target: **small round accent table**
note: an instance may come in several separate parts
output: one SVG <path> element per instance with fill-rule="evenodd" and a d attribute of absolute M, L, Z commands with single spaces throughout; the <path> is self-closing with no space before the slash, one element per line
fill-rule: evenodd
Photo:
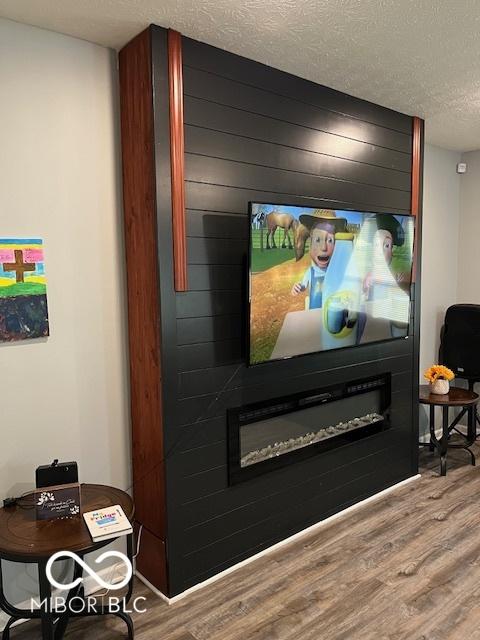
<path fill-rule="evenodd" d="M 470 448 L 475 441 L 476 437 L 475 410 L 480 396 L 472 391 L 456 387 L 450 387 L 449 393 L 444 395 L 431 394 L 430 385 L 420 385 L 419 403 L 430 406 L 430 443 L 420 443 L 424 446 L 429 446 L 432 451 L 436 448 L 440 455 L 441 475 L 445 477 L 447 468 L 447 448 L 462 448 L 470 453 L 472 465 L 476 464 L 475 456 Z M 435 433 L 435 406 L 442 407 L 442 437 L 438 439 Z M 464 413 L 468 413 L 468 427 L 466 436 L 455 428 Z M 449 424 L 449 407 L 460 407 L 465 410 Z M 461 436 L 462 441 L 458 443 L 449 443 L 451 433 L 454 429 Z"/>
<path fill-rule="evenodd" d="M 2 640 L 9 640 L 11 625 L 19 619 L 41 619 L 42 640 L 60 640 L 63 636 L 70 617 L 76 617 L 111 614 L 119 617 L 127 623 L 129 639 L 134 639 L 133 622 L 126 611 L 126 606 L 132 595 L 133 579 L 129 582 L 127 593 L 121 597 L 119 611 L 112 612 L 106 607 L 90 603 L 86 611 L 73 612 L 67 607 L 66 611 L 57 612 L 51 605 L 52 588 L 46 576 L 46 565 L 52 555 L 60 551 L 71 551 L 83 560 L 84 556 L 105 546 L 114 541 L 111 539 L 100 542 L 93 542 L 83 518 L 82 513 L 119 504 L 131 522 L 134 512 L 133 501 L 128 494 L 118 489 L 103 485 L 81 484 L 81 512 L 79 517 L 65 519 L 45 520 L 37 520 L 33 493 L 23 497 L 18 505 L 0 509 L 0 608 L 11 617 L 3 631 Z M 40 601 L 48 604 L 32 611 L 20 609 L 10 604 L 5 597 L 2 574 L 2 560 L 23 563 L 35 563 L 38 567 Z M 78 602 L 85 597 L 82 580 L 78 580 L 79 584 L 71 589 L 65 597 L 67 603 L 74 598 Z M 133 562 L 133 533 L 126 536 L 128 558 Z M 83 568 L 75 562 L 72 582 L 83 577 Z"/>

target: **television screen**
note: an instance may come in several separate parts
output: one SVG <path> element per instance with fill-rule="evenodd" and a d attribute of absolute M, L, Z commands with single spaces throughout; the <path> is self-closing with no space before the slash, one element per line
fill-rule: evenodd
<path fill-rule="evenodd" d="M 398 338 L 405 338 L 408 334 L 410 307 L 410 288 L 413 256 L 414 218 L 406 215 L 323 209 L 255 203 L 250 203 L 249 357 L 249 364 L 254 364 L 321 351 Z"/>

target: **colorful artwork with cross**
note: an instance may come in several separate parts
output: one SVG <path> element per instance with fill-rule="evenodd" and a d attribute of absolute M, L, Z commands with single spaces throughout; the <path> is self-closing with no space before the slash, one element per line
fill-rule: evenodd
<path fill-rule="evenodd" d="M 0 341 L 11 341 L 48 336 L 49 335 L 43 244 L 42 239 L 30 238 L 0 238 Z"/>

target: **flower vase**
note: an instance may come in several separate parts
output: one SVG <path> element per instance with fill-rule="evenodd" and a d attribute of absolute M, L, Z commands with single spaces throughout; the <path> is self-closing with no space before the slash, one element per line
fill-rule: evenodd
<path fill-rule="evenodd" d="M 445 395 L 449 393 L 450 384 L 448 380 L 439 378 L 430 384 L 431 393 L 437 395 Z"/>

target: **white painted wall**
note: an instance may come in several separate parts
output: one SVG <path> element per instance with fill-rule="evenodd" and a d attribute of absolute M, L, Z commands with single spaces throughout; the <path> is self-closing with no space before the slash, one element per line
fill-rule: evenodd
<path fill-rule="evenodd" d="M 130 486 L 129 419 L 123 241 L 121 219 L 121 194 L 116 59 L 112 51 L 74 38 L 0 19 L 0 236 L 40 237 L 44 238 L 51 336 L 47 339 L 0 346 L 1 409 L 0 414 L 0 498 L 25 491 L 33 485 L 35 468 L 56 458 L 78 461 L 81 481 L 111 484 L 125 489 Z M 6 576 L 12 601 L 23 601 L 35 588 L 35 581 L 23 570 L 9 567 Z"/>
<path fill-rule="evenodd" d="M 439 337 L 446 309 L 457 302 L 457 289 L 459 254 L 460 192 L 461 177 L 456 172 L 456 165 L 460 160 L 460 153 L 425 144 L 423 215 L 421 312 L 420 372 L 421 383 L 423 383 L 423 371 L 430 365 L 438 362 Z M 426 411 L 421 407 L 420 416 L 420 432 L 425 434 L 427 426 Z"/>
<path fill-rule="evenodd" d="M 467 163 L 467 173 L 461 176 L 460 207 L 461 215 L 460 222 L 459 243 L 460 247 L 458 269 L 458 302 L 480 304 L 480 176 L 480 150 L 463 154 L 462 161 Z"/>
<path fill-rule="evenodd" d="M 443 149 L 430 145 L 425 145 L 423 217 L 421 324 L 421 338 L 420 361 L 421 371 L 438 361 L 439 336 L 446 308 L 457 301 L 457 281 L 458 277 L 460 206 L 460 176 L 456 172 L 456 165 L 460 160 L 460 153 Z"/>
<path fill-rule="evenodd" d="M 460 203 L 459 248 L 458 269 L 457 303 L 465 303 L 480 304 L 480 268 L 479 249 L 480 227 L 480 150 L 462 154 L 461 161 L 467 163 L 467 173 L 461 176 Z M 480 393 L 480 385 L 475 385 L 475 392 Z M 462 386 L 468 386 L 465 381 Z"/>

